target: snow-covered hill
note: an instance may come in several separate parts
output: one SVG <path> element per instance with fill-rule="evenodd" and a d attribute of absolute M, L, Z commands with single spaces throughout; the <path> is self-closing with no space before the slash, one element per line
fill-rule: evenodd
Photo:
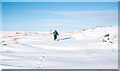
<path fill-rule="evenodd" d="M 85 29 L 81 31 L 75 32 L 59 33 L 58 39 L 57 41 L 53 41 L 53 35 L 49 35 L 51 34 L 48 32 L 15 32 L 7 31 L 2 32 L 3 34 L 3 38 L 4 39 L 0 40 L 0 45 L 2 50 L 0 50 L 1 57 L 0 60 L 3 62 L 0 62 L 1 67 L 4 69 L 10 69 L 12 68 L 17 69 L 15 68 L 24 69 L 28 68 L 31 69 L 40 69 L 38 68 L 47 69 L 117 69 L 118 67 L 118 29 L 117 27 L 107 26 L 109 27 L 101 26 L 97 26 L 97 27 L 89 29 Z"/>

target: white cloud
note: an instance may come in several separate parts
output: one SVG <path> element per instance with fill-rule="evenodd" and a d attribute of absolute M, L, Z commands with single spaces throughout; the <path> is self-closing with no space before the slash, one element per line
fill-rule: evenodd
<path fill-rule="evenodd" d="M 50 19 L 48 20 L 40 20 L 41 22 L 50 23 L 55 23 L 62 24 L 60 23 L 65 24 L 73 24 L 82 23 L 84 23 L 77 20 L 67 20 L 55 19 Z"/>
<path fill-rule="evenodd" d="M 48 13 L 46 14 L 51 14 L 63 16 L 67 16 L 79 18 L 93 19 L 108 19 L 106 20 L 113 19 L 117 19 L 118 11 L 116 10 L 105 10 L 91 11 L 51 11 L 43 10 L 45 11 L 41 10 L 36 10 L 32 11 L 28 11 L 31 13 L 41 13 L 39 14 L 46 13 L 44 14 Z"/>
<path fill-rule="evenodd" d="M 31 10 L 26 12 L 33 13 L 52 13 L 54 11 L 44 10 Z"/>
<path fill-rule="evenodd" d="M 107 10 L 103 11 L 62 11 L 50 12 L 54 14 L 64 15 L 76 17 L 80 17 L 89 16 L 103 16 L 116 15 L 117 14 L 117 10 Z"/>
<path fill-rule="evenodd" d="M 81 20 L 68 20 L 70 21 L 66 20 L 43 20 L 45 21 L 51 23 L 49 22 L 54 23 L 70 23 L 68 24 L 72 23 L 70 24 L 75 23 L 84 23 L 82 22 L 86 23 L 87 20 L 89 24 L 90 23 L 97 21 L 96 22 L 104 23 L 108 23 L 115 22 L 116 23 L 118 16 L 118 11 L 116 10 L 102 10 L 104 11 L 100 10 L 102 11 L 44 11 L 45 14 L 46 13 L 55 14 L 56 15 L 67 16 L 71 18 L 73 18 L 73 17 L 77 19 L 79 18 Z M 42 12 L 43 12 L 43 11 L 39 11 Z"/>
<path fill-rule="evenodd" d="M 104 10 L 90 11 L 56 11 L 42 10 L 33 10 L 28 12 L 33 13 L 47 13 L 61 15 L 74 16 L 97 16 L 110 15 L 116 15 L 118 11 L 116 10 Z"/>
<path fill-rule="evenodd" d="M 113 24 L 113 23 L 117 24 L 118 12 L 117 10 L 108 10 L 104 11 L 63 11 L 59 12 L 61 11 L 57 12 L 53 12 L 53 14 L 62 15 L 76 18 L 78 19 L 79 17 L 80 21 L 88 21 L 88 23 L 96 22 L 97 24 L 98 22 L 101 23 L 111 24 L 109 23 Z"/>

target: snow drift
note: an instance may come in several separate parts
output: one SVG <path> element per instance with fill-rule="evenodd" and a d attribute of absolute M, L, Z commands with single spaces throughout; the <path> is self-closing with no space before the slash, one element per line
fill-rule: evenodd
<path fill-rule="evenodd" d="M 117 69 L 118 67 L 118 28 L 116 27 L 108 26 L 97 26 L 97 27 L 89 29 L 86 29 L 76 32 L 59 33 L 58 39 L 57 41 L 53 41 L 53 35 L 49 35 L 51 34 L 48 32 L 25 32 L 17 31 L 19 32 L 8 31 L 4 31 L 3 34 L 3 39 L 0 40 L 0 45 L 2 50 L 0 50 L 0 54 L 1 54 L 0 58 L 1 62 L 0 63 L 2 69 L 32 69 L 30 68 L 35 69 Z"/>

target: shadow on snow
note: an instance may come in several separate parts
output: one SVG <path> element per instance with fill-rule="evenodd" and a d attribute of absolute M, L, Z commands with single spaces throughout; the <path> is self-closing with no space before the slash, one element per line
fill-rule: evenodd
<path fill-rule="evenodd" d="M 71 39 L 73 37 L 69 37 L 67 38 L 57 39 L 57 41 L 64 40 Z"/>

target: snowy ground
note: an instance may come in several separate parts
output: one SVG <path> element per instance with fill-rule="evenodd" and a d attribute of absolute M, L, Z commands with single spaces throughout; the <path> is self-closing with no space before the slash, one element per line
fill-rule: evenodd
<path fill-rule="evenodd" d="M 57 41 L 53 41 L 53 35 L 51 35 L 47 32 L 11 32 L 5 31 L 7 32 L 2 32 L 3 36 L 3 38 L 4 39 L 0 40 L 0 45 L 2 50 L 0 50 L 0 64 L 3 70 L 4 69 L 47 69 L 117 69 L 118 67 L 118 28 L 116 27 L 97 27 L 89 29 L 88 29 L 76 32 L 73 32 L 59 33 L 58 39 Z"/>

